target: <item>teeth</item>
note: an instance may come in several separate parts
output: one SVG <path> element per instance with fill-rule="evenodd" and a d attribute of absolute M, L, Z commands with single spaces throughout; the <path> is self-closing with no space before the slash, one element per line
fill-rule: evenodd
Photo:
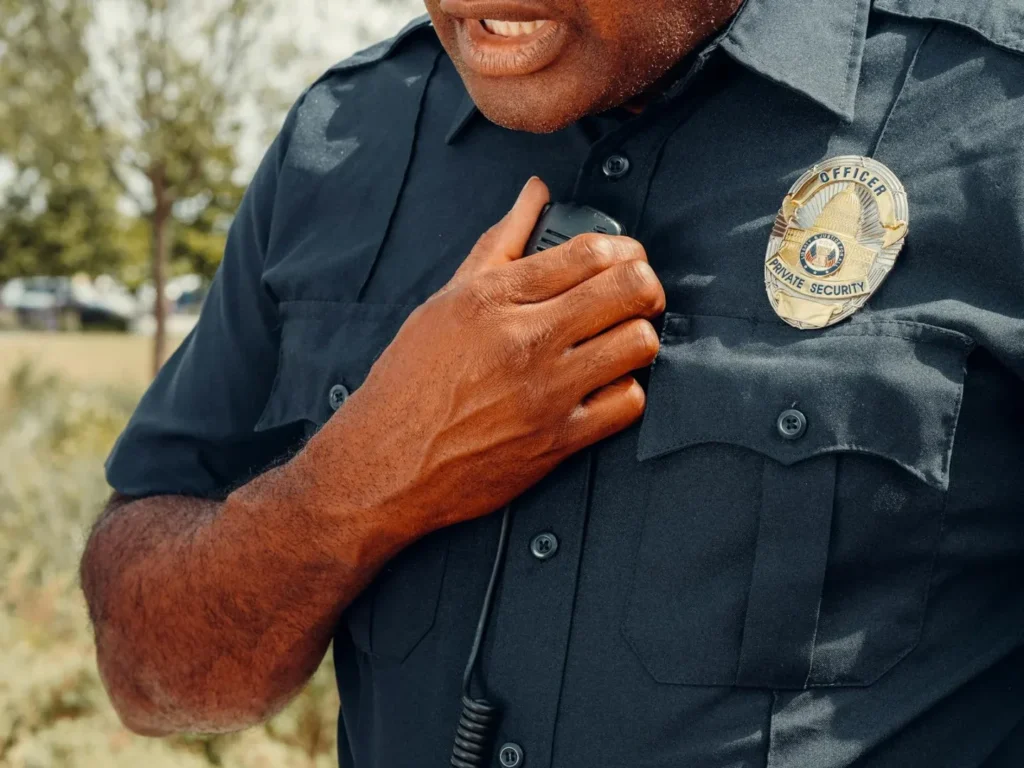
<path fill-rule="evenodd" d="M 493 34 L 504 37 L 516 37 L 529 35 L 535 32 L 545 25 L 548 21 L 544 20 L 522 22 L 512 22 L 506 21 L 485 19 L 482 23 L 485 28 Z"/>

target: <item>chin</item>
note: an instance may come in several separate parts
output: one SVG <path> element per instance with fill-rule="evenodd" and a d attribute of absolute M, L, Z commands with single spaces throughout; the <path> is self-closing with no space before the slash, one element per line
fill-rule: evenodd
<path fill-rule="evenodd" d="M 556 132 L 571 125 L 584 116 L 603 109 L 598 99 L 587 99 L 586 94 L 574 89 L 562 87 L 555 89 L 549 88 L 539 81 L 514 85 L 507 82 L 479 83 L 467 78 L 467 89 L 482 114 L 493 123 L 510 130 L 539 134 Z"/>

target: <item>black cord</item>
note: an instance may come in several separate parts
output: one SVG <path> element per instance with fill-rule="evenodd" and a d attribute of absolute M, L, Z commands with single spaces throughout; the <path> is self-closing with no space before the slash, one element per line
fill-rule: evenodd
<path fill-rule="evenodd" d="M 492 609 L 494 594 L 501 575 L 506 553 L 511 519 L 510 506 L 506 506 L 503 513 L 500 535 L 490 578 L 481 610 L 471 651 L 463 674 L 462 711 L 457 729 L 450 763 L 453 768 L 484 768 L 488 761 L 489 754 L 497 728 L 500 709 L 484 697 L 473 699 L 471 689 L 471 683 Z"/>

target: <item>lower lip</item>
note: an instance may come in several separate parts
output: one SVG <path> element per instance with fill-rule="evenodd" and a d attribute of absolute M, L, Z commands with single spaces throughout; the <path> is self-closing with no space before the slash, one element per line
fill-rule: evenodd
<path fill-rule="evenodd" d="M 566 43 L 565 24 L 550 21 L 531 34 L 515 37 L 505 37 L 489 32 L 478 19 L 455 19 L 458 42 L 463 61 L 468 67 L 478 74 L 491 77 L 505 77 L 530 75 L 550 66 L 559 56 Z"/>

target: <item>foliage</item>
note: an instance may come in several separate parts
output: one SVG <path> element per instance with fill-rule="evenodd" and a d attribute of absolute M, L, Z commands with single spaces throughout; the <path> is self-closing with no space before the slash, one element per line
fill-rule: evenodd
<path fill-rule="evenodd" d="M 265 86 L 253 55 L 254 46 L 273 17 L 274 3 L 270 0 L 7 0 L 0 28 L 0 86 L 8 105 L 0 115 L 7 126 L 0 135 L 1 145 L 13 159 L 20 185 L 29 184 L 47 203 L 80 165 L 94 174 L 105 173 L 85 196 L 99 211 L 109 210 L 111 188 L 131 204 L 149 225 L 152 280 L 157 294 L 154 364 L 165 356 L 163 292 L 177 228 L 207 221 L 205 209 L 221 200 L 237 200 L 235 147 L 240 135 L 240 110 L 254 98 L 266 106 L 265 115 L 276 115 L 284 107 L 284 98 Z M 181 243 L 178 254 L 196 257 L 205 272 L 224 244 L 209 226 Z M 49 247 L 44 233 L 33 248 L 20 248 L 20 253 L 70 254 L 73 250 Z M 46 234 L 44 219 L 21 216 L 14 223 L 33 221 Z M 99 24 L 103 13 L 117 13 L 118 24 Z M 92 253 L 90 262 L 103 261 L 103 255 Z"/>
<path fill-rule="evenodd" d="M 15 277 L 37 275 L 110 274 L 122 277 L 129 273 L 139 271 L 140 257 L 146 250 L 145 233 L 129 226 L 129 221 L 116 212 L 113 195 L 81 183 L 51 184 L 47 193 L 45 208 L 37 211 L 33 198 L 23 194 L 10 194 L 0 216 L 0 281 Z"/>
<path fill-rule="evenodd" d="M 329 658 L 307 690 L 282 714 L 263 727 L 242 734 L 211 738 L 184 738 L 156 741 L 134 737 L 121 727 L 107 701 L 95 667 L 92 635 L 75 575 L 86 532 L 109 492 L 99 468 L 134 405 L 135 393 L 100 387 L 85 387 L 23 366 L 11 377 L 0 413 L 0 766 L 7 768 L 137 768 L 203 768 L 214 765 L 229 768 L 325 768 L 336 764 L 334 737 L 337 703 Z"/>
<path fill-rule="evenodd" d="M 221 258 L 227 226 L 240 198 L 247 168 L 239 169 L 238 146 L 263 147 L 280 121 L 287 102 L 329 62 L 389 32 L 423 8 L 420 0 L 303 0 L 304 6 L 289 0 L 0 0 L 0 165 L 0 279 L 36 274 L 111 273 L 134 285 L 148 277 L 148 265 L 160 244 L 170 273 L 196 272 L 210 276 Z M 311 11 L 332 34 L 301 37 L 293 21 Z"/>

